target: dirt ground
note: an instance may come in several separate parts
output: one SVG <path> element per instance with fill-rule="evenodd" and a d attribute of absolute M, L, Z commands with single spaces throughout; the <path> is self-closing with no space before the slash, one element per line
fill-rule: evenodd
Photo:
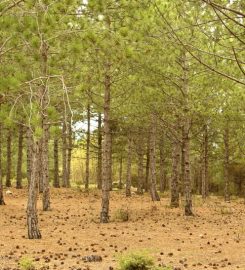
<path fill-rule="evenodd" d="M 223 203 L 221 199 L 212 197 L 204 205 L 199 197 L 194 198 L 194 205 L 195 217 L 183 217 L 183 209 L 172 209 L 168 207 L 169 202 L 168 198 L 163 198 L 161 202 L 153 203 L 148 195 L 142 196 L 133 195 L 129 200 L 120 192 L 111 192 L 111 219 L 115 220 L 115 214 L 120 208 L 129 209 L 129 221 L 125 222 L 112 221 L 108 224 L 99 224 L 100 200 L 100 193 L 93 191 L 88 195 L 76 190 L 52 190 L 52 211 L 46 212 L 39 211 L 39 223 L 43 238 L 39 240 L 29 240 L 25 237 L 27 232 L 25 215 L 26 197 L 25 191 L 18 191 L 13 189 L 13 195 L 5 195 L 7 206 L 0 206 L 0 269 L 18 269 L 18 262 L 21 257 L 32 257 L 38 267 L 46 266 L 45 269 L 58 270 L 80 269 L 103 270 L 116 269 L 116 262 L 120 253 L 138 250 L 147 250 L 155 259 L 157 264 L 171 266 L 177 269 L 230 269 L 238 269 L 245 270 L 245 206 L 243 200 L 236 200 L 228 204 Z M 89 255 L 99 255 L 103 258 L 102 262 L 90 263 L 83 262 L 82 257 Z"/>

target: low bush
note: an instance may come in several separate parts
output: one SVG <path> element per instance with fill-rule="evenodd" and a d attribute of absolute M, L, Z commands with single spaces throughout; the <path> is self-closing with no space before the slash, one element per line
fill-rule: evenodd
<path fill-rule="evenodd" d="M 146 252 L 138 251 L 139 252 L 128 253 L 120 257 L 119 262 L 119 269 L 117 270 L 172 270 L 172 268 L 170 267 L 163 267 L 155 266 L 153 258 Z"/>
<path fill-rule="evenodd" d="M 127 209 L 121 208 L 117 210 L 114 215 L 114 220 L 117 221 L 125 222 L 129 220 L 129 210 Z"/>
<path fill-rule="evenodd" d="M 21 270 L 34 270 L 36 269 L 34 263 L 32 259 L 27 257 L 24 257 L 20 259 L 19 264 Z"/>

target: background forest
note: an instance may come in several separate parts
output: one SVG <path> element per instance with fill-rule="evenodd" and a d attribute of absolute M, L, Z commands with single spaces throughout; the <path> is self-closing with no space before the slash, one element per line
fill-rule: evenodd
<path fill-rule="evenodd" d="M 201 195 L 204 200 L 211 194 L 224 196 L 225 201 L 230 201 L 231 196 L 245 196 L 245 134 L 245 79 L 244 0 L 165 1 L 149 0 L 136 1 L 98 0 L 81 1 L 71 0 L 56 1 L 48 0 L 2 0 L 0 4 L 0 91 L 1 97 L 0 138 L 0 204 L 4 204 L 4 188 L 16 187 L 20 189 L 29 185 L 27 210 L 28 238 L 40 238 L 41 234 L 38 228 L 36 206 L 38 192 L 42 193 L 44 211 L 51 209 L 50 187 L 59 188 L 79 187 L 86 191 L 97 188 L 102 190 L 102 206 L 99 219 L 103 223 L 109 222 L 109 193 L 114 188 L 125 190 L 125 196 L 149 192 L 153 201 L 159 201 L 164 192 L 168 193 L 170 207 L 179 207 L 180 196 L 185 200 L 185 215 L 193 215 L 192 194 Z"/>

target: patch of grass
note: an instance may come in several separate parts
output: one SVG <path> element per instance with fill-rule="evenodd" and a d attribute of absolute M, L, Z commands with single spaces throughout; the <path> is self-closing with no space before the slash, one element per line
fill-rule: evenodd
<path fill-rule="evenodd" d="M 153 258 L 145 251 L 137 251 L 139 252 L 128 253 L 124 255 L 119 258 L 119 266 L 118 270 L 172 270 L 172 268 L 170 267 L 163 267 L 155 266 Z"/>
<path fill-rule="evenodd" d="M 154 263 L 152 258 L 145 252 L 136 252 L 132 253 L 129 253 L 122 256 L 119 260 L 119 270 L 146 270 L 153 269 Z"/>
<path fill-rule="evenodd" d="M 129 220 L 129 210 L 127 209 L 121 208 L 117 210 L 114 215 L 114 220 L 117 221 L 125 222 Z"/>
<path fill-rule="evenodd" d="M 36 268 L 34 264 L 33 259 L 28 257 L 24 257 L 20 259 L 19 264 L 21 270 L 35 270 Z"/>
<path fill-rule="evenodd" d="M 233 214 L 233 212 L 231 208 L 224 206 L 223 205 L 220 209 L 221 215 L 229 215 Z"/>

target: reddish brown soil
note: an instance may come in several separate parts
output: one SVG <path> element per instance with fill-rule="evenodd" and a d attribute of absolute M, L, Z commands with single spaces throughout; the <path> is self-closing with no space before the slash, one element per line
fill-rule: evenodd
<path fill-rule="evenodd" d="M 100 198 L 99 192 L 92 192 L 88 195 L 74 190 L 64 190 L 52 190 L 52 211 L 46 212 L 39 211 L 39 223 L 43 238 L 39 240 L 26 240 L 26 219 L 25 215 L 26 195 L 25 191 L 19 191 L 13 190 L 13 195 L 6 196 L 6 206 L 0 206 L 0 269 L 18 269 L 18 262 L 21 257 L 33 257 L 38 268 L 48 265 L 51 270 L 85 269 L 108 270 L 111 265 L 115 269 L 118 254 L 128 251 L 141 250 L 148 250 L 154 257 L 157 264 L 164 264 L 185 269 L 199 270 L 206 269 L 245 269 L 245 206 L 243 200 L 236 200 L 229 204 L 223 203 L 220 199 L 212 197 L 203 205 L 199 197 L 194 198 L 194 205 L 195 217 L 183 217 L 183 209 L 169 209 L 168 204 L 168 199 L 164 198 L 161 202 L 153 203 L 147 195 L 142 197 L 134 195 L 131 199 L 126 199 L 123 194 L 113 191 L 111 202 L 111 220 L 115 215 L 115 211 L 120 208 L 128 208 L 130 214 L 128 222 L 112 222 L 108 224 L 99 224 Z M 83 263 L 82 256 L 96 254 L 103 257 L 103 261 L 99 263 Z"/>

